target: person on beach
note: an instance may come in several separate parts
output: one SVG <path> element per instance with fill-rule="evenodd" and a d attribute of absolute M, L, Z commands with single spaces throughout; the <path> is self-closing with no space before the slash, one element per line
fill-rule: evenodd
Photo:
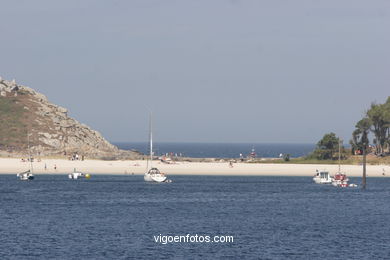
<path fill-rule="evenodd" d="M 55 163 L 54 168 L 54 170 L 57 170 L 57 167 Z"/>

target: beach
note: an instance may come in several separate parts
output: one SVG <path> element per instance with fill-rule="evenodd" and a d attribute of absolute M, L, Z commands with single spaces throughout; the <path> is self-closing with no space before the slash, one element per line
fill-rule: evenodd
<path fill-rule="evenodd" d="M 265 176 L 313 176 L 317 170 L 325 170 L 330 172 L 330 174 L 335 174 L 338 170 L 338 165 L 314 164 L 283 164 L 261 163 L 234 163 L 232 168 L 228 162 L 177 162 L 173 164 L 166 164 L 156 160 L 153 163 L 153 167 L 157 167 L 160 171 L 168 175 L 210 175 Z M 121 175 L 144 174 L 147 166 L 147 161 L 143 160 L 127 160 L 113 161 L 95 160 L 73 161 L 62 159 L 43 159 L 39 162 L 33 161 L 33 169 L 35 174 L 68 174 L 75 170 L 91 174 L 114 174 Z M 30 166 L 30 162 L 23 162 L 19 159 L 15 158 L 0 158 L 0 174 L 14 174 L 29 170 Z M 390 176 L 390 166 L 386 165 L 367 165 L 367 177 L 384 177 Z M 352 177 L 358 177 L 362 176 L 362 165 L 341 165 L 341 171 Z M 383 176 L 383 170 L 387 175 Z"/>

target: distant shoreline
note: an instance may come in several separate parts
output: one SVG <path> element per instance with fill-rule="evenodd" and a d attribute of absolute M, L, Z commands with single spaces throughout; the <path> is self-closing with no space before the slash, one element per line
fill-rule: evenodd
<path fill-rule="evenodd" d="M 234 163 L 232 168 L 227 161 L 221 162 L 189 162 L 183 161 L 172 164 L 167 164 L 154 160 L 152 165 L 168 175 L 219 175 L 223 176 L 227 175 L 234 176 L 314 176 L 316 170 L 324 170 L 329 171 L 333 176 L 338 170 L 338 164 L 315 164 L 265 163 Z M 146 160 L 125 160 L 109 161 L 97 160 L 71 161 L 63 159 L 43 159 L 39 162 L 33 162 L 34 174 L 68 174 L 74 171 L 74 169 L 85 173 L 96 174 L 135 175 L 144 174 L 146 170 Z M 25 171 L 29 169 L 29 163 L 15 158 L 0 158 L 0 174 L 14 174 Z M 367 165 L 367 171 L 368 177 L 386 177 L 390 176 L 390 166 L 386 165 Z M 352 177 L 362 177 L 362 165 L 341 165 L 341 171 Z M 382 175 L 384 169 L 385 176 Z"/>
<path fill-rule="evenodd" d="M 242 157 L 246 158 L 252 151 L 253 148 L 258 157 L 271 158 L 280 156 L 280 154 L 289 154 L 291 158 L 295 158 L 307 155 L 315 149 L 315 144 L 285 143 L 227 143 L 223 142 L 219 143 L 212 143 L 204 142 L 200 143 L 192 142 L 154 142 L 154 150 L 157 155 L 168 155 L 172 157 L 203 158 L 238 158 Z M 136 150 L 147 155 L 149 152 L 147 142 L 112 142 L 119 148 L 125 150 Z"/>

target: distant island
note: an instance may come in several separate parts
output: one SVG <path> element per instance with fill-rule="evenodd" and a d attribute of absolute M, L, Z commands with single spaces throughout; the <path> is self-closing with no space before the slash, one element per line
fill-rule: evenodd
<path fill-rule="evenodd" d="M 110 143 L 98 132 L 68 116 L 68 110 L 49 102 L 47 98 L 42 94 L 37 92 L 31 88 L 17 84 L 15 80 L 9 81 L 5 80 L 0 77 L 0 156 L 26 156 L 28 143 L 32 152 L 37 156 L 71 156 L 75 154 L 82 157 L 105 159 L 117 159 L 121 158 L 136 159 L 140 157 L 140 152 L 121 150 Z"/>

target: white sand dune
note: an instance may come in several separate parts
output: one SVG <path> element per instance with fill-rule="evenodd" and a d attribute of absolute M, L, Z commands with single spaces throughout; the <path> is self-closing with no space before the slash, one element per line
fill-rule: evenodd
<path fill-rule="evenodd" d="M 227 162 L 214 162 L 210 163 L 196 162 L 180 162 L 173 164 L 164 164 L 158 161 L 154 161 L 153 166 L 158 168 L 163 172 L 169 175 L 242 175 L 299 176 L 313 176 L 316 170 L 326 170 L 333 174 L 338 171 L 338 165 L 301 164 L 279 164 L 235 163 L 231 168 Z M 72 161 L 61 159 L 43 159 L 42 162 L 33 162 L 34 173 L 39 174 L 66 174 L 71 172 L 75 169 L 86 173 L 95 174 L 143 174 L 146 169 L 146 161 L 108 161 L 96 160 Z M 29 162 L 23 162 L 19 159 L 9 158 L 0 158 L 0 174 L 15 174 L 29 169 Z M 390 166 L 384 165 L 367 165 L 367 177 L 382 177 L 383 169 L 385 170 L 386 176 L 390 176 Z M 342 172 L 346 172 L 350 176 L 362 176 L 362 166 L 356 165 L 341 165 Z"/>

